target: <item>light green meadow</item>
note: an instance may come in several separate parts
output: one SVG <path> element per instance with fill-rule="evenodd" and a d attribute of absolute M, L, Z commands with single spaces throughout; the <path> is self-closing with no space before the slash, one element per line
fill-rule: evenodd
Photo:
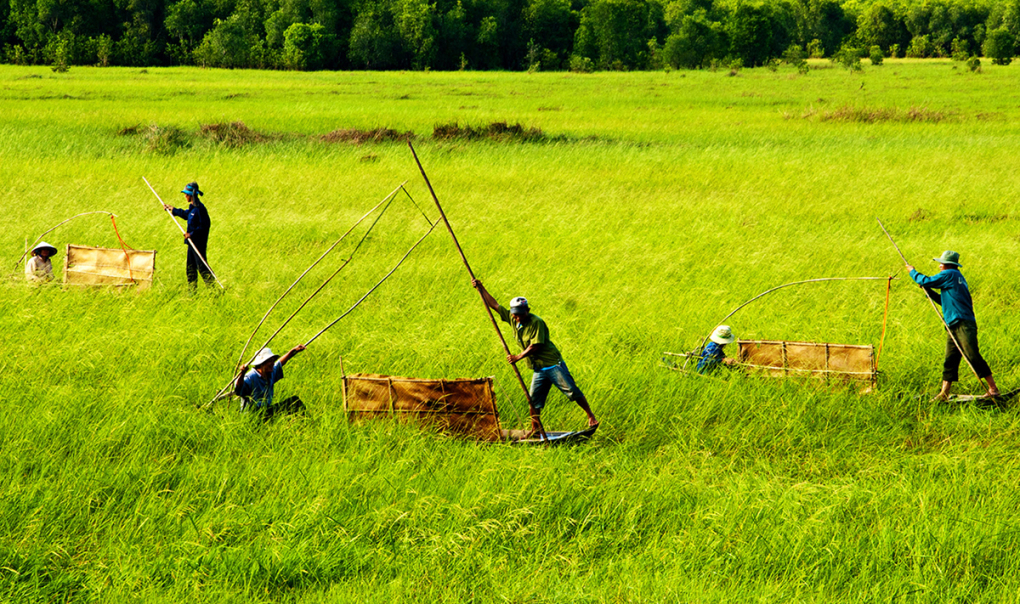
<path fill-rule="evenodd" d="M 792 71 L 632 73 L 303 73 L 159 69 L 0 67 L 1 257 L 11 275 L 0 288 L 0 600 L 128 602 L 1020 602 L 1020 414 L 929 402 L 941 379 L 944 332 L 874 220 L 880 216 L 912 263 L 932 274 L 943 249 L 958 250 L 974 297 L 983 351 L 1004 390 L 1020 386 L 1020 225 L 1016 200 L 1020 194 L 1020 67 L 987 66 L 977 75 L 946 61 L 890 61 L 855 75 L 819 61 L 806 77 Z M 241 346 L 268 307 L 293 280 L 358 218 L 402 182 L 431 221 L 438 215 L 405 143 L 326 143 L 317 138 L 339 128 L 408 130 L 475 272 L 498 299 L 524 295 L 543 319 L 603 424 L 591 444 L 569 448 L 523 448 L 458 440 L 400 424 L 347 425 L 340 392 L 343 370 L 434 378 L 494 376 L 504 428 L 524 427 L 527 406 L 451 240 L 438 228 L 370 298 L 289 364 L 276 396 L 301 395 L 310 414 L 257 427 L 231 403 L 198 410 L 229 378 Z M 685 376 L 660 367 L 661 352 L 689 350 L 733 308 L 770 287 L 807 278 L 889 276 L 893 282 L 878 392 L 728 374 L 717 380 Z M 156 251 L 156 284 L 146 292 L 26 287 L 15 264 L 27 243 L 66 217 L 92 210 L 112 211 L 127 245 Z M 728 321 L 739 337 L 880 345 L 886 282 L 818 283 L 784 289 L 742 310 Z M 303 342 L 358 300 L 428 228 L 418 209 L 399 195 L 350 264 L 271 344 L 278 353 Z M 208 259 L 228 290 L 187 293 L 182 239 L 141 179 L 145 176 L 171 204 L 184 205 L 182 185 L 197 179 L 212 219 Z M 433 141 L 433 126 L 454 121 L 476 127 L 500 120 L 543 129 L 549 142 Z M 61 276 L 65 244 L 119 247 L 108 217 L 78 218 L 45 237 L 62 251 L 53 264 Z M 259 344 L 354 249 L 361 227 L 299 285 L 256 338 Z M 234 149 L 196 136 L 201 125 L 238 121 L 270 138 Z M 583 412 L 555 391 L 543 416 L 550 430 L 583 427 Z M 169 154 L 150 151 L 146 132 L 152 126 L 181 128 L 188 144 Z M 958 392 L 980 391 L 964 366 Z M 892 120 L 825 119 L 871 112 Z"/>

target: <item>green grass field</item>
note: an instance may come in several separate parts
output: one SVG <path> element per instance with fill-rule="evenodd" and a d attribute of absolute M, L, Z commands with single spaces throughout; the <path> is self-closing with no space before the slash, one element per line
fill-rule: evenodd
<path fill-rule="evenodd" d="M 3 601 L 376 602 L 1010 602 L 1020 600 L 1020 414 L 929 403 L 940 381 L 945 335 L 874 219 L 880 216 L 918 269 L 934 273 L 933 255 L 957 249 L 973 293 L 984 353 L 1003 388 L 1020 386 L 1017 150 L 1020 146 L 1020 68 L 988 66 L 978 75 L 945 61 L 892 61 L 855 75 L 821 62 L 805 77 L 790 69 L 654 73 L 304 73 L 74 67 L 65 75 L 42 68 L 0 66 L 0 174 L 4 187 L 0 249 L 9 273 L 0 298 L 0 597 Z M 603 425 L 592 443 L 570 449 L 520 448 L 457 440 L 398 424 L 347 425 L 342 406 L 340 369 L 422 377 L 495 376 L 504 427 L 524 427 L 525 402 L 448 234 L 439 228 L 370 299 L 291 362 L 276 396 L 301 395 L 310 414 L 257 427 L 231 403 L 208 413 L 196 409 L 227 381 L 244 340 L 276 297 L 355 220 L 402 182 L 431 220 L 438 216 L 405 143 L 328 143 L 318 137 L 339 128 L 414 131 L 417 149 L 475 272 L 500 301 L 524 294 L 543 318 Z M 662 351 L 690 350 L 731 309 L 769 287 L 800 279 L 899 275 L 893 285 L 878 392 L 735 375 L 713 380 L 680 375 L 659 366 Z M 115 212 L 121 235 L 132 248 L 157 250 L 155 286 L 145 293 L 26 287 L 14 263 L 27 243 L 64 218 L 93 209 Z M 729 320 L 739 337 L 879 345 L 886 284 L 878 282 L 813 284 L 780 290 Z M 416 207 L 399 197 L 353 261 L 272 343 L 279 352 L 303 342 L 358 299 L 428 227 Z M 185 183 L 197 179 L 213 220 L 208 259 L 228 290 L 187 293 L 182 240 L 142 181 L 144 176 L 175 206 Z M 504 121 L 542 129 L 547 142 L 432 140 L 435 124 L 480 125 Z M 63 253 L 65 244 L 119 246 L 107 218 L 89 215 L 46 236 Z M 308 276 L 267 323 L 263 337 L 334 269 L 353 238 Z M 239 121 L 264 138 L 232 147 L 199 136 L 200 125 Z M 549 429 L 580 428 L 584 414 L 554 392 L 543 416 Z M 180 129 L 177 146 L 152 143 L 151 127 Z M 958 392 L 978 392 L 977 381 L 963 368 Z"/>

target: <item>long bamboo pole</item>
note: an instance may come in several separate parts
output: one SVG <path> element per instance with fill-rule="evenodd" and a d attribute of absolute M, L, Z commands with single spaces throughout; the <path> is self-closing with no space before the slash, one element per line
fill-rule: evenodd
<path fill-rule="evenodd" d="M 234 373 L 236 374 L 242 362 L 247 349 L 255 335 L 276 307 L 293 289 L 305 276 L 310 271 L 347 237 L 355 228 L 384 203 L 401 190 L 407 181 L 404 181 L 381 201 L 361 217 L 295 280 L 291 285 L 276 301 L 267 311 L 250 336 L 243 347 L 235 366 Z"/>
<path fill-rule="evenodd" d="M 391 270 L 371 288 L 353 305 L 336 319 L 328 324 L 309 339 L 304 345 L 308 346 L 329 329 L 352 312 L 372 293 L 399 268 L 406 259 L 428 236 L 434 229 L 438 223 L 432 225 L 428 231 L 417 241 L 408 250 Z"/>
<path fill-rule="evenodd" d="M 372 287 L 356 302 L 342 314 L 322 328 L 304 344 L 306 348 L 320 336 L 346 316 L 350 314 L 389 278 L 411 254 L 431 233 L 440 222 L 436 222 L 430 226 L 427 232 L 417 241 L 407 251 L 390 271 Z M 222 395 L 225 390 L 234 386 L 241 377 L 240 373 L 231 377 L 231 381 L 219 391 L 213 399 L 199 408 L 205 409 L 220 399 L 231 395 Z M 341 374 L 347 379 L 344 369 L 344 360 L 341 356 Z M 344 394 L 344 404 L 347 405 L 347 395 Z"/>
<path fill-rule="evenodd" d="M 260 346 L 259 350 L 268 346 L 273 340 L 305 306 L 329 284 L 334 277 L 346 267 L 379 222 L 392 202 L 395 194 L 401 189 L 398 187 L 372 210 L 358 221 L 359 223 L 381 205 L 387 204 L 371 224 L 350 254 L 330 276 L 326 278 L 322 284 L 306 298 L 292 314 L 288 316 L 266 341 Z M 204 408 L 223 398 L 231 397 L 232 389 L 239 377 L 239 369 L 244 357 L 243 351 L 233 372 L 231 380 L 217 392 L 209 402 L 201 407 Z M 255 359 L 256 353 L 248 363 L 249 364 Z M 246 350 L 249 343 L 245 343 Z M 348 233 L 354 228 L 353 226 Z"/>
<path fill-rule="evenodd" d="M 987 387 L 983 379 L 979 376 L 977 372 L 964 350 L 946 322 L 942 313 L 928 294 L 925 291 L 925 296 L 934 312 L 938 315 L 940 320 L 950 337 L 975 376 L 983 387 Z M 892 244 L 903 261 L 905 265 L 909 265 L 909 263 L 879 218 L 875 219 Z M 918 287 L 924 292 L 924 287 Z"/>
<path fill-rule="evenodd" d="M 106 214 L 111 216 L 115 216 L 113 213 L 105 211 L 91 211 L 78 214 L 63 221 L 42 233 L 31 245 L 26 247 L 25 253 L 15 262 L 15 269 L 19 265 L 23 259 L 27 256 L 29 251 L 35 247 L 42 239 L 45 235 L 66 223 L 76 218 L 87 215 L 96 214 Z"/>
<path fill-rule="evenodd" d="M 423 177 L 443 221 L 459 253 L 472 281 L 475 281 L 475 276 L 454 232 L 445 214 L 423 167 L 416 153 L 410 140 L 408 140 L 408 145 Z M 491 310 L 486 302 L 482 293 L 478 291 L 481 301 L 505 351 L 508 356 L 512 354 Z M 516 364 L 511 364 L 519 384 L 525 395 L 529 408 L 533 410 L 530 392 Z M 547 438 L 544 428 L 537 416 L 532 413 L 531 417 L 538 425 L 540 434 L 543 441 Z"/>
<path fill-rule="evenodd" d="M 225 288 L 200 252 L 191 239 L 186 237 L 185 239 L 205 266 L 213 276 L 218 285 L 225 291 Z M 176 221 L 170 211 L 163 209 L 177 228 L 181 231 L 182 235 L 187 235 L 186 231 Z M 143 180 L 163 206 L 167 206 L 165 203 L 144 176 Z"/>

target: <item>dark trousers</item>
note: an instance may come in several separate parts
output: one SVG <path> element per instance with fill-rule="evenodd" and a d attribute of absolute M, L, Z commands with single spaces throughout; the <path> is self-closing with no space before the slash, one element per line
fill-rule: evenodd
<path fill-rule="evenodd" d="M 302 401 L 296 396 L 291 396 L 284 400 L 273 404 L 263 410 L 263 417 L 264 421 L 269 421 L 276 416 L 281 415 L 293 414 L 304 411 L 305 407 Z"/>
<path fill-rule="evenodd" d="M 215 283 L 215 279 L 200 257 L 195 252 L 191 245 L 187 245 L 186 273 L 188 282 L 193 288 L 197 288 L 197 275 L 200 273 L 207 285 L 211 286 Z M 196 247 L 204 258 L 208 261 L 206 249 L 206 242 L 194 242 Z"/>
<path fill-rule="evenodd" d="M 976 371 L 979 378 L 984 378 L 992 375 L 990 368 L 979 352 L 976 322 L 963 320 L 950 327 L 951 335 L 947 334 L 947 342 L 943 373 L 943 381 L 950 382 L 958 381 L 959 366 L 962 358 L 961 353 L 951 336 L 955 336 L 967 359 Z"/>

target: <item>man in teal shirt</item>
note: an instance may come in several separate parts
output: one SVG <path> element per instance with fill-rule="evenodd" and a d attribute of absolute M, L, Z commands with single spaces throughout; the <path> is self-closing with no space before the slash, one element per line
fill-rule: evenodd
<path fill-rule="evenodd" d="M 541 411 L 545 404 L 549 390 L 554 385 L 579 406 L 588 415 L 588 426 L 598 426 L 598 421 L 592 412 L 587 400 L 574 381 L 560 353 L 550 338 L 548 328 L 543 320 L 530 312 L 530 308 L 526 299 L 522 297 L 516 297 L 511 301 L 509 309 L 502 307 L 485 289 L 481 282 L 476 279 L 472 283 L 480 292 L 486 304 L 498 313 L 501 319 L 513 327 L 515 338 L 523 351 L 518 355 L 509 355 L 506 360 L 513 365 L 524 358 L 534 372 L 530 389 L 532 430 L 540 430 L 539 420 Z"/>
<path fill-rule="evenodd" d="M 944 320 L 949 329 L 947 338 L 942 387 L 936 398 L 940 400 L 947 400 L 954 381 L 958 381 L 958 371 L 962 353 L 976 372 L 979 379 L 986 380 L 988 387 L 987 396 L 992 397 L 998 396 L 999 392 L 989 367 L 981 355 L 978 347 L 976 319 L 973 310 L 973 305 L 967 282 L 960 271 L 959 254 L 951 251 L 944 251 L 941 257 L 932 259 L 940 264 L 940 273 L 930 277 L 917 272 L 911 264 L 906 266 L 911 278 L 924 289 L 926 294 L 935 302 L 942 306 Z M 931 289 L 940 289 L 938 294 Z"/>

